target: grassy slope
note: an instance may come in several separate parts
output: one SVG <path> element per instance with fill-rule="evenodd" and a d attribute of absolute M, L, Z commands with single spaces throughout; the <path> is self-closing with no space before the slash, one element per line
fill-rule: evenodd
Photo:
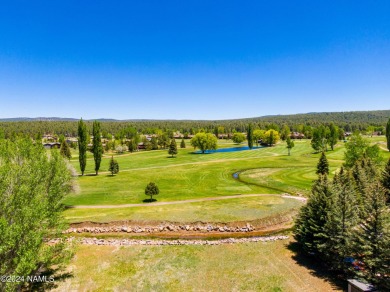
<path fill-rule="evenodd" d="M 300 265 L 294 260 L 292 252 L 286 248 L 287 241 L 278 241 L 280 242 L 253 243 L 217 246 L 167 246 L 163 247 L 141 246 L 124 247 L 92 246 L 80 246 L 76 256 L 70 266 L 74 276 L 58 286 L 58 291 L 70 290 L 87 291 L 218 291 L 330 291 L 335 288 L 323 279 L 314 276 L 310 270 Z"/>

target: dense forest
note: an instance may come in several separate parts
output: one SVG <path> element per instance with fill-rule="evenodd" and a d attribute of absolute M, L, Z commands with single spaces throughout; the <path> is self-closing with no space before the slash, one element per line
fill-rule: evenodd
<path fill-rule="evenodd" d="M 369 128 L 375 131 L 384 131 L 385 124 L 390 116 L 390 110 L 382 110 L 380 111 L 363 111 L 341 112 L 315 113 L 288 115 L 278 115 L 253 118 L 226 120 L 127 120 L 120 121 L 118 120 L 108 120 L 100 119 L 103 136 L 107 136 L 109 134 L 116 135 L 127 128 L 131 127 L 136 128 L 138 132 L 152 134 L 161 131 L 178 131 L 182 133 L 194 134 L 202 130 L 208 132 L 215 132 L 216 128 L 220 134 L 236 132 L 245 132 L 248 123 L 252 123 L 255 128 L 264 129 L 274 129 L 279 130 L 285 125 L 289 126 L 292 131 L 304 133 L 310 132 L 311 128 L 333 123 L 346 132 L 361 131 L 365 131 Z M 0 136 L 9 137 L 16 134 L 22 134 L 32 136 L 47 134 L 52 134 L 70 136 L 77 136 L 77 120 L 73 119 L 45 118 L 38 118 L 34 119 L 26 118 L 17 118 L 15 119 L 4 119 L 0 120 Z M 86 120 L 87 129 L 92 129 L 92 121 Z"/>

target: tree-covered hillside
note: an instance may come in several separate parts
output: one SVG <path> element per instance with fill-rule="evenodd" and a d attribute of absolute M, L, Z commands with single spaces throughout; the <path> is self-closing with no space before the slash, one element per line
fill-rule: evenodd
<path fill-rule="evenodd" d="M 152 133 L 159 129 L 165 131 L 178 131 L 185 133 L 194 134 L 202 129 L 208 132 L 214 132 L 217 127 L 221 133 L 230 133 L 234 131 L 245 132 L 247 127 L 248 123 L 252 123 L 255 128 L 282 128 L 283 125 L 288 125 L 292 131 L 302 131 L 304 126 L 316 127 L 320 125 L 333 123 L 348 132 L 356 130 L 366 130 L 370 125 L 377 129 L 383 129 L 390 116 L 390 110 L 382 110 L 380 111 L 358 111 L 344 112 L 312 113 L 289 115 L 279 115 L 240 119 L 228 120 L 132 120 L 119 121 L 99 119 L 103 133 L 117 134 L 122 130 L 130 126 L 136 128 L 139 132 L 146 133 Z M 60 135 L 73 136 L 77 136 L 77 121 L 69 119 L 49 118 L 41 118 L 33 119 L 21 118 L 20 120 L 14 119 L 6 119 L 0 120 L 0 135 L 10 136 L 14 133 L 21 133 L 33 136 L 40 134 L 50 133 Z M 92 121 L 86 121 L 88 129 L 92 129 Z"/>

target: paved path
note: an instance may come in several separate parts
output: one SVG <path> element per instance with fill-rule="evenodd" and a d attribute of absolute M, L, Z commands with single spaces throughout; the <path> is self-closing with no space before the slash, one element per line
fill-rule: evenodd
<path fill-rule="evenodd" d="M 159 202 L 154 203 L 132 204 L 110 205 L 82 205 L 72 206 L 69 208 L 86 209 L 102 209 L 100 208 L 109 209 L 121 208 L 138 207 L 145 207 L 160 206 L 167 205 L 182 204 L 198 202 L 211 201 L 231 199 L 240 198 L 252 197 L 269 196 L 279 196 L 281 195 L 269 194 L 246 194 L 244 195 L 238 195 L 226 196 L 212 197 L 196 199 L 184 200 L 179 201 Z M 305 202 L 306 198 L 295 196 L 285 195 L 280 196 L 284 198 L 296 199 Z"/>

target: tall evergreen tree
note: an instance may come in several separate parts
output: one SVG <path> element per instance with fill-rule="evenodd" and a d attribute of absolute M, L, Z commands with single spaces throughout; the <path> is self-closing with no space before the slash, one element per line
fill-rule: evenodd
<path fill-rule="evenodd" d="M 161 149 L 166 149 L 168 145 L 168 135 L 166 133 L 162 133 L 164 134 L 159 135 L 158 139 L 158 143 Z"/>
<path fill-rule="evenodd" d="M 386 201 L 385 191 L 381 184 L 377 181 L 372 181 L 369 190 L 366 194 L 363 208 L 364 216 L 356 226 L 354 230 L 355 242 L 354 249 L 356 257 L 364 263 L 364 270 L 358 273 L 371 282 L 390 289 L 389 279 L 390 257 L 390 216 Z"/>
<path fill-rule="evenodd" d="M 351 170 L 356 192 L 356 195 L 359 206 L 360 206 L 359 211 L 361 217 L 364 218 L 364 213 L 362 213 L 362 207 L 364 204 L 365 199 L 366 201 L 366 196 L 370 191 L 371 186 L 371 182 L 377 181 L 380 176 L 376 167 L 374 163 L 368 158 L 364 158 L 355 162 L 355 163 Z"/>
<path fill-rule="evenodd" d="M 268 143 L 271 147 L 274 143 L 274 132 L 275 131 L 271 130 L 269 136 Z"/>
<path fill-rule="evenodd" d="M 186 148 L 186 144 L 184 140 L 184 139 L 183 137 L 180 145 L 181 148 Z"/>
<path fill-rule="evenodd" d="M 171 141 L 168 152 L 172 157 L 177 154 L 177 146 L 176 142 L 174 138 L 172 138 Z"/>
<path fill-rule="evenodd" d="M 291 136 L 288 136 L 286 142 L 287 143 L 288 155 L 290 156 L 291 149 L 295 146 L 294 141 L 291 141 L 293 140 L 289 137 Z"/>
<path fill-rule="evenodd" d="M 320 175 L 328 175 L 329 173 L 329 166 L 328 161 L 326 157 L 325 152 L 322 152 L 321 156 L 317 165 L 317 169 L 316 173 Z"/>
<path fill-rule="evenodd" d="M 117 161 L 115 159 L 114 161 L 113 155 L 110 161 L 109 168 L 110 173 L 111 171 L 112 177 L 115 173 L 116 175 L 119 171 L 119 165 Z"/>
<path fill-rule="evenodd" d="M 247 131 L 247 135 L 248 145 L 249 149 L 252 149 L 253 147 L 253 131 L 252 124 L 249 124 L 248 127 Z"/>
<path fill-rule="evenodd" d="M 333 267 L 339 270 L 348 270 L 349 267 L 344 266 L 344 260 L 346 257 L 351 255 L 352 240 L 352 232 L 358 221 L 358 207 L 354 188 L 350 176 L 341 169 L 340 173 L 335 175 L 332 186 L 332 199 L 325 226 L 326 241 L 323 247 L 322 252 Z"/>
<path fill-rule="evenodd" d="M 312 188 L 312 192 L 308 199 L 307 204 L 301 208 L 295 223 L 295 228 L 294 235 L 296 239 L 303 247 L 307 252 L 314 253 L 322 253 L 328 238 L 327 238 L 325 226 L 327 222 L 328 213 L 331 207 L 332 199 L 332 191 L 328 181 L 327 176 L 320 175 L 318 180 L 316 180 Z"/>
<path fill-rule="evenodd" d="M 390 157 L 389 159 L 385 166 L 384 170 L 382 174 L 382 184 L 386 191 L 387 195 L 387 203 L 390 203 Z"/>
<path fill-rule="evenodd" d="M 72 155 L 71 157 L 71 152 L 70 148 L 68 144 L 64 139 L 61 143 L 60 149 L 60 153 L 63 157 L 67 157 L 65 158 L 71 159 Z"/>
<path fill-rule="evenodd" d="M 103 148 L 101 139 L 101 135 L 100 122 L 94 120 L 93 125 L 93 149 L 93 153 L 95 164 L 95 170 L 97 176 L 99 171 L 103 152 Z"/>
<path fill-rule="evenodd" d="M 389 119 L 386 126 L 386 131 L 387 147 L 390 152 L 390 117 Z"/>
<path fill-rule="evenodd" d="M 85 122 L 81 118 L 78 124 L 78 140 L 79 156 L 79 160 L 80 168 L 82 175 L 84 175 L 85 167 L 86 169 L 87 159 L 87 155 L 88 139 L 88 135 L 86 126 Z"/>

